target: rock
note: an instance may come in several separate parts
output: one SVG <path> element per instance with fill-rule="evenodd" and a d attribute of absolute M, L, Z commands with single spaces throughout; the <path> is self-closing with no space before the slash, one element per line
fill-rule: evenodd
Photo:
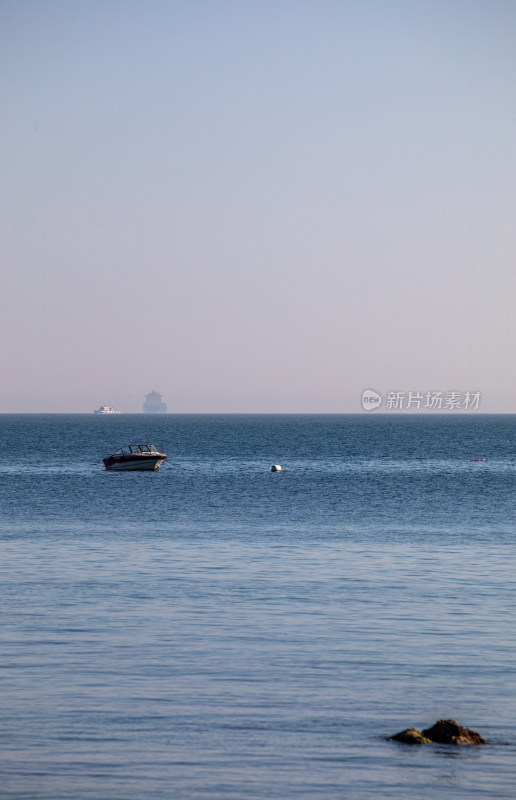
<path fill-rule="evenodd" d="M 393 736 L 386 739 L 409 744 L 439 743 L 465 746 L 487 744 L 486 740 L 477 732 L 459 725 L 453 720 L 438 720 L 433 726 L 420 732 L 413 728 L 408 728 Z"/>
<path fill-rule="evenodd" d="M 420 732 L 413 728 L 408 728 L 395 735 L 391 737 L 388 737 L 388 741 L 392 740 L 408 744 L 419 744 L 430 743 L 430 739 L 424 737 Z"/>
<path fill-rule="evenodd" d="M 487 744 L 486 740 L 477 732 L 459 725 L 453 720 L 438 720 L 432 727 L 422 731 L 422 735 L 433 742 L 437 743 L 459 745 L 476 745 Z"/>

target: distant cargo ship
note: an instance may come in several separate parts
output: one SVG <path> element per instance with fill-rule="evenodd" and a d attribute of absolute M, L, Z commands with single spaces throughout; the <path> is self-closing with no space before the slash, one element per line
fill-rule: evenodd
<path fill-rule="evenodd" d="M 101 405 L 99 409 L 95 409 L 94 412 L 96 414 L 119 414 L 120 412 L 115 410 L 112 406 L 105 405 Z"/>
<path fill-rule="evenodd" d="M 166 413 L 167 409 L 166 403 L 162 402 L 162 395 L 154 390 L 150 393 L 145 395 L 146 399 L 143 405 L 143 413 L 153 414 L 160 413 Z"/>

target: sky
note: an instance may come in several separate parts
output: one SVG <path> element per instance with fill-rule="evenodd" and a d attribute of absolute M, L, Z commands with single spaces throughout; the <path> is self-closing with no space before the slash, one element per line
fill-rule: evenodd
<path fill-rule="evenodd" d="M 23 0 L 0 0 L 1 270 L 0 315 L 0 412 L 89 412 L 105 403 L 125 412 L 139 412 L 146 393 L 156 388 L 172 412 L 361 412 L 362 390 L 409 392 L 482 392 L 481 412 L 516 413 L 515 345 L 516 341 L 516 4 L 511 0 Z"/>

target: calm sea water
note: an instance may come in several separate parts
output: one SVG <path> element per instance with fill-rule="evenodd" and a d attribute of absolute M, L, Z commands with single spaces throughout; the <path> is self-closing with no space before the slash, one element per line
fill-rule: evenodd
<path fill-rule="evenodd" d="M 516 797 L 515 416 L 415 416 L 162 416 L 4 415 L 0 417 L 0 686 L 0 797 L 39 800 L 144 800 L 158 798 L 193 800 L 322 798 L 512 798 Z M 484 748 L 409 747 L 384 740 L 406 726 L 426 727 L 444 716 L 479 730 L 491 743 Z M 170 458 L 158 473 L 107 473 L 101 459 L 119 446 L 140 440 L 165 443 Z M 284 472 L 270 473 L 270 463 L 281 463 Z"/>

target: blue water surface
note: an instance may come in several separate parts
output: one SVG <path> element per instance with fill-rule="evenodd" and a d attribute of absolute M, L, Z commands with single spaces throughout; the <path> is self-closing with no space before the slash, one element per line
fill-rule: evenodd
<path fill-rule="evenodd" d="M 226 415 L 0 415 L 0 600 L 2 612 L 0 634 L 0 796 L 27 800 L 176 798 L 182 800 L 349 798 L 512 798 L 516 797 L 515 450 L 516 415 Z M 384 738 L 406 727 L 425 728 L 440 718 L 452 718 L 481 732 L 490 743 L 480 748 L 399 745 Z M 169 459 L 157 473 L 106 473 L 101 458 L 124 444 L 141 441 L 164 442 Z M 282 464 L 282 473 L 270 473 L 271 463 Z"/>

